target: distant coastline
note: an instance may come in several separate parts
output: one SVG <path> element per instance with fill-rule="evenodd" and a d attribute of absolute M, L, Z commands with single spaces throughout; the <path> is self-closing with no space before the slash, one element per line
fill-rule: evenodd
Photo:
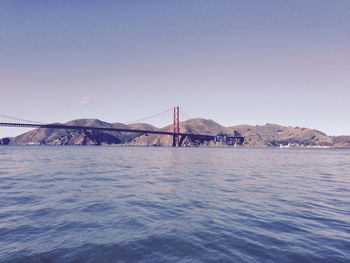
<path fill-rule="evenodd" d="M 350 148 L 350 136 L 330 136 L 320 131 L 313 129 L 287 126 L 283 126 L 275 124 L 255 125 L 240 125 L 225 127 L 212 120 L 197 118 L 186 121 L 180 123 L 180 131 L 187 133 L 199 133 L 211 135 L 226 134 L 231 134 L 235 130 L 240 132 L 245 138 L 244 144 L 238 147 L 264 147 L 287 148 Z M 61 130 L 42 128 L 32 130 L 16 137 L 0 139 L 0 144 L 5 145 L 105 145 L 128 146 L 171 146 L 172 137 L 153 134 L 134 134 L 121 132 L 97 131 L 83 131 Z M 144 129 L 158 131 L 172 131 L 172 124 L 162 128 L 161 129 L 146 123 L 140 123 L 127 125 L 120 123 L 109 123 L 94 119 L 80 119 L 64 123 L 70 125 L 76 125 L 100 127 L 112 127 L 136 129 Z M 196 146 L 204 146 L 221 147 L 226 146 L 224 143 L 187 138 L 184 142 L 183 146 L 191 147 Z"/>

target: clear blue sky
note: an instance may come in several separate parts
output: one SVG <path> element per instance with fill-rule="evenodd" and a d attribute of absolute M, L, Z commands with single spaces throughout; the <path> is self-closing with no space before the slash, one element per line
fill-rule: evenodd
<path fill-rule="evenodd" d="M 112 1 L 61 1 L 0 0 L 0 86 L 1 94 L 0 113 L 45 122 L 64 122 L 79 118 L 96 118 L 110 122 L 126 122 L 161 111 L 177 104 L 192 116 L 210 118 L 224 125 L 273 123 L 319 129 L 331 135 L 350 134 L 350 0 L 233 0 L 223 1 L 219 0 L 133 1 L 128 0 Z M 171 115 L 149 121 L 157 126 L 163 126 L 171 122 Z M 23 130 L 0 129 L 0 137 L 17 134 Z"/>

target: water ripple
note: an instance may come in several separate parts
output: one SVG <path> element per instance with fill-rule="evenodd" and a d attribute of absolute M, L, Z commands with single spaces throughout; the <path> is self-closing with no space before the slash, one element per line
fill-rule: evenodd
<path fill-rule="evenodd" d="M 0 262 L 350 262 L 350 191 L 348 185 L 350 178 L 350 152 L 346 150 L 323 150 L 215 149 L 199 148 L 195 149 L 103 147 L 0 147 Z"/>

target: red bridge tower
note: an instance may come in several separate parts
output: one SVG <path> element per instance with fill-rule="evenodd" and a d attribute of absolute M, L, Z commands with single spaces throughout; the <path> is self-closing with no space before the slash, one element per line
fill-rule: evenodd
<path fill-rule="evenodd" d="M 180 145 L 180 138 L 179 131 L 180 133 L 179 126 L 179 106 L 175 106 L 174 108 L 173 125 L 173 147 L 179 147 Z"/>

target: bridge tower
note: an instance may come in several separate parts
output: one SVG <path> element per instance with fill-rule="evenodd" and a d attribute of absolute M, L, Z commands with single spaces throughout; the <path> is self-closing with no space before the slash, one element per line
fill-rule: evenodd
<path fill-rule="evenodd" d="M 173 123 L 173 147 L 179 147 L 180 145 L 180 138 L 179 131 L 180 133 L 179 126 L 179 106 L 175 106 L 174 108 Z"/>

